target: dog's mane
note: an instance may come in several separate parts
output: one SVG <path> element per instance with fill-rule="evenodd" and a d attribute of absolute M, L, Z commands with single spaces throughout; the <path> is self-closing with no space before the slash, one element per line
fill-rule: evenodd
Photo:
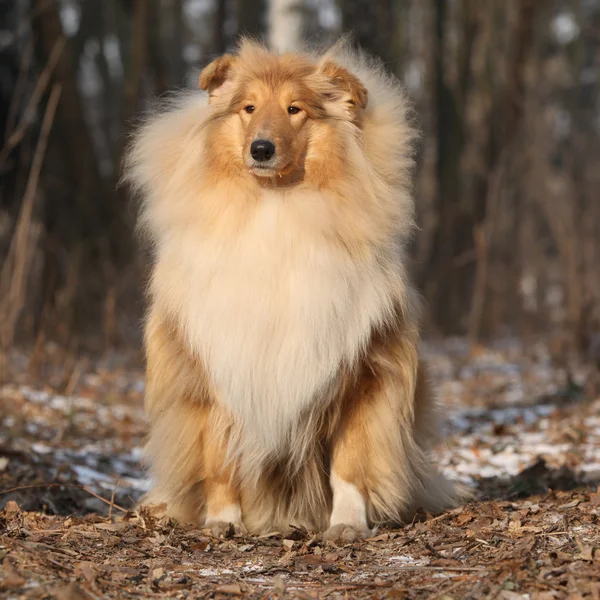
<path fill-rule="evenodd" d="M 393 194 L 401 220 L 401 237 L 408 237 L 413 231 L 413 203 L 411 191 L 411 175 L 414 164 L 415 141 L 419 135 L 414 123 L 412 107 L 399 81 L 387 73 L 380 61 L 353 47 L 348 37 L 326 50 L 305 49 L 299 53 L 317 66 L 328 60 L 334 61 L 359 78 L 368 91 L 368 104 L 362 115 L 362 151 L 377 178 Z M 216 116 L 209 107 L 207 94 L 197 90 L 178 90 L 160 99 L 139 119 L 139 125 L 131 138 L 124 160 L 122 182 L 130 186 L 134 194 L 142 200 L 140 225 L 142 230 L 152 229 L 148 212 L 152 204 L 168 192 L 164 189 L 171 182 L 168 171 L 178 169 L 180 158 L 199 153 L 197 135 Z M 238 46 L 236 53 L 242 61 L 256 62 L 268 57 L 273 61 L 273 56 L 265 45 L 244 37 Z"/>

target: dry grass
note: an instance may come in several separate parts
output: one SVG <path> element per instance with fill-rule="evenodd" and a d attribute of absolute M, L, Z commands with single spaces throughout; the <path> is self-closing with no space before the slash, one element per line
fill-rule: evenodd
<path fill-rule="evenodd" d="M 26 288 L 30 265 L 35 251 L 39 231 L 33 225 L 32 221 L 33 213 L 40 175 L 53 122 L 60 97 L 61 89 L 60 85 L 54 84 L 47 105 L 24 196 L 14 235 L 9 250 L 7 258 L 0 273 L 0 294 L 2 298 L 0 305 L 0 315 L 2 319 L 2 327 L 0 327 L 0 341 L 3 348 L 7 348 L 13 343 L 17 322 L 25 302 Z"/>

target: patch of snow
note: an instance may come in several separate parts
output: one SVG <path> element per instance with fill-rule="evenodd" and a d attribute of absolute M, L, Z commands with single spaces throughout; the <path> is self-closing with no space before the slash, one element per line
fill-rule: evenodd
<path fill-rule="evenodd" d="M 569 11 L 564 11 L 553 20 L 551 27 L 557 42 L 563 45 L 570 43 L 580 34 L 580 29 L 574 15 Z"/>
<path fill-rule="evenodd" d="M 79 482 L 84 485 L 88 485 L 100 482 L 111 482 L 113 487 L 115 486 L 116 480 L 106 474 L 86 466 L 73 464 L 72 463 L 71 468 L 76 474 Z"/>
<path fill-rule="evenodd" d="M 264 568 L 262 564 L 257 564 L 247 563 L 243 568 L 242 566 L 242 571 L 250 573 L 258 571 L 260 571 Z"/>
<path fill-rule="evenodd" d="M 430 560 L 426 557 L 414 558 L 408 555 L 397 555 L 389 558 L 389 560 L 402 566 L 425 566 L 429 564 Z"/>
<path fill-rule="evenodd" d="M 38 454 L 46 455 L 52 453 L 54 449 L 42 443 L 38 442 L 35 442 L 31 444 L 31 449 Z"/>

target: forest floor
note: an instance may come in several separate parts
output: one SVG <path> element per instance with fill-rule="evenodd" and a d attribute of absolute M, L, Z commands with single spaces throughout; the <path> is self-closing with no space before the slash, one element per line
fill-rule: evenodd
<path fill-rule="evenodd" d="M 446 600 L 468 598 L 600 600 L 600 398 L 576 384 L 586 373 L 575 373 L 575 381 L 564 382 L 564 373 L 554 367 L 544 346 L 507 342 L 469 352 L 462 340 L 450 340 L 425 347 L 449 415 L 447 436 L 437 455 L 443 471 L 473 487 L 478 499 L 440 516 L 423 515 L 401 529 L 380 529 L 372 539 L 338 546 L 302 530 L 283 540 L 280 536 L 213 538 L 209 531 L 180 526 L 147 510 L 136 511 L 135 502 L 149 485 L 140 464 L 145 424 L 142 408 L 143 374 L 138 364 L 116 355 L 97 362 L 83 358 L 67 360 L 57 348 L 49 347 L 41 359 L 15 353 L 8 358 L 0 396 L 0 598 L 55 598 L 59 600 L 166 598 L 394 598 Z"/>

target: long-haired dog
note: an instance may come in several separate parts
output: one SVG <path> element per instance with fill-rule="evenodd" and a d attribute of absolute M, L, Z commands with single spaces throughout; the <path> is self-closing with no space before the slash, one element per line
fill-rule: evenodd
<path fill-rule="evenodd" d="M 147 502 L 165 504 L 171 517 L 220 530 L 226 523 L 255 534 L 299 525 L 344 540 L 368 535 L 375 524 L 405 521 L 420 507 L 434 513 L 458 502 L 458 490 L 436 472 L 429 455 L 437 427 L 425 367 L 419 356 L 418 303 L 406 273 L 406 245 L 413 229 L 413 202 L 410 191 L 414 130 L 407 117 L 407 103 L 401 87 L 376 64 L 342 45 L 322 54 L 273 54 L 259 44 L 244 40 L 236 54 L 219 57 L 200 73 L 200 92 L 189 92 L 148 120 L 137 132 L 126 161 L 126 177 L 142 198 L 141 222 L 155 252 L 146 334 L 147 368 L 146 408 L 151 422 L 147 449 L 154 485 Z"/>

